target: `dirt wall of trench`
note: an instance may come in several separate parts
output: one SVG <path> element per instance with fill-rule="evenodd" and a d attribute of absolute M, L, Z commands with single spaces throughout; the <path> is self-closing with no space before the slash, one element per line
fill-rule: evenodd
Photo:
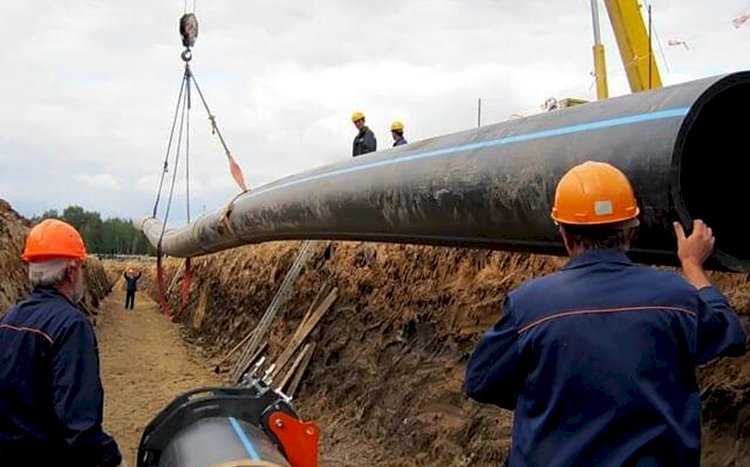
<path fill-rule="evenodd" d="M 526 280 L 553 271 L 565 262 L 561 258 L 461 249 L 347 242 L 333 243 L 326 261 L 326 242 L 317 243 L 314 256 L 295 283 L 295 289 L 270 329 L 268 357 L 273 358 L 279 354 L 326 280 L 337 287 L 339 297 L 308 340 L 317 344 L 295 403 L 305 417 L 317 419 L 323 427 L 322 458 L 333 465 L 497 465 L 509 447 L 512 413 L 469 401 L 461 392 L 465 361 L 479 336 L 498 319 L 506 292 Z M 179 314 L 179 279 L 170 300 L 188 339 L 218 359 L 251 331 L 273 298 L 297 252 L 301 242 L 283 242 L 249 246 L 193 260 L 193 279 L 189 306 Z M 704 466 L 750 465 L 750 357 L 720 360 L 699 370 L 704 390 Z M 713 274 L 713 278 L 746 321 L 750 318 L 750 284 L 745 274 Z M 167 261 L 167 284 L 181 261 L 173 259 Z M 156 297 L 152 273 L 142 283 Z"/>
<path fill-rule="evenodd" d="M 28 280 L 26 266 L 21 258 L 25 240 L 32 223 L 14 211 L 9 203 L 0 198 L 0 316 L 4 314 L 6 310 L 19 301 L 27 297 L 31 290 Z M 102 264 L 96 257 L 90 257 L 85 264 L 85 279 L 87 288 L 82 307 L 95 322 L 100 301 L 111 291 L 111 284 Z"/>

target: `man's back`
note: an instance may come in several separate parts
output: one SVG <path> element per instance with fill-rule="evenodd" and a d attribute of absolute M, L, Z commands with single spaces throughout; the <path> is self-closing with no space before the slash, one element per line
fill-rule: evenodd
<path fill-rule="evenodd" d="M 95 338 L 91 324 L 61 295 L 51 288 L 37 288 L 29 299 L 12 308 L 0 321 L 0 465 L 38 465 L 50 458 L 58 462 L 69 458 L 76 465 L 92 465 L 103 460 L 111 460 L 113 465 L 119 462 L 119 452 L 115 441 L 101 431 L 102 407 L 102 394 Z"/>
<path fill-rule="evenodd" d="M 530 282 L 508 295 L 502 320 L 480 343 L 467 368 L 466 390 L 475 399 L 515 410 L 511 465 L 626 465 L 640 460 L 648 465 L 698 465 L 700 454 L 700 402 L 694 367 L 722 353 L 744 350 L 742 329 L 718 290 L 709 287 L 698 292 L 679 275 L 632 265 L 624 254 L 608 250 L 586 253 L 559 272 Z"/>

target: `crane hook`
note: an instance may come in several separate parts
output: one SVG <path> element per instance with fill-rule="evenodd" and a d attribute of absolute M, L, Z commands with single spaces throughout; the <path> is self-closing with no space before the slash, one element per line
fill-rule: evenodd
<path fill-rule="evenodd" d="M 192 13 L 186 13 L 180 18 L 179 27 L 180 34 L 182 38 L 182 45 L 189 49 L 194 46 L 196 40 L 198 35 L 198 22 L 196 16 Z"/>

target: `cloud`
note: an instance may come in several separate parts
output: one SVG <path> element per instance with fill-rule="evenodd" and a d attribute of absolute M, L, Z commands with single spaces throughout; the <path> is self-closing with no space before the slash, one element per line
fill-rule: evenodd
<path fill-rule="evenodd" d="M 271 3 L 218 1 L 198 1 L 199 34 L 191 67 L 231 150 L 240 163 L 251 188 L 294 173 L 350 158 L 354 130 L 349 118 L 353 110 L 364 110 L 382 148 L 390 146 L 389 124 L 394 118 L 405 122 L 407 139 L 414 141 L 475 127 L 478 101 L 481 97 L 483 125 L 543 111 L 540 106 L 548 97 L 594 99 L 590 6 L 585 1 L 509 0 L 384 0 L 377 2 L 279 0 Z M 0 7 L 0 41 L 15 46 L 0 48 L 4 84 L 0 89 L 0 194 L 26 215 L 75 203 L 111 215 L 134 217 L 152 212 L 183 68 L 178 22 L 183 2 L 66 2 L 39 0 L 32 2 L 3 2 Z M 750 28 L 736 29 L 730 24 L 738 9 L 736 1 L 686 2 L 678 0 L 653 0 L 654 26 L 662 47 L 656 48 L 665 85 L 746 68 L 745 47 Z M 193 94 L 190 161 L 191 209 L 214 209 L 238 192 L 229 175 L 226 158 L 197 96 Z M 625 94 L 629 89 L 604 7 L 600 10 L 611 96 Z M 161 207 L 173 174 L 177 175 L 171 219 L 178 223 L 186 218 L 184 153 L 178 165 L 170 158 Z M 668 39 L 686 40 L 691 49 L 666 46 Z"/>
<path fill-rule="evenodd" d="M 73 179 L 80 182 L 87 187 L 96 190 L 116 191 L 120 191 L 121 187 L 119 183 L 111 174 L 106 173 L 90 174 L 82 173 L 73 175 Z"/>

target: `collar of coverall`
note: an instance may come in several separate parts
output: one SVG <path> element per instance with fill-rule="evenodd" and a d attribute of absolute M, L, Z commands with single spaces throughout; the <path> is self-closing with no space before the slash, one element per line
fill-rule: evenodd
<path fill-rule="evenodd" d="M 570 259 L 563 269 L 573 269 L 587 266 L 599 263 L 610 263 L 626 265 L 633 265 L 632 261 L 628 258 L 626 254 L 619 250 L 615 249 L 596 249 L 592 250 L 587 250 L 575 257 Z"/>
<path fill-rule="evenodd" d="M 33 289 L 32 295 L 43 296 L 49 298 L 56 298 L 61 299 L 66 301 L 74 306 L 77 306 L 72 301 L 53 286 L 38 286 Z"/>

